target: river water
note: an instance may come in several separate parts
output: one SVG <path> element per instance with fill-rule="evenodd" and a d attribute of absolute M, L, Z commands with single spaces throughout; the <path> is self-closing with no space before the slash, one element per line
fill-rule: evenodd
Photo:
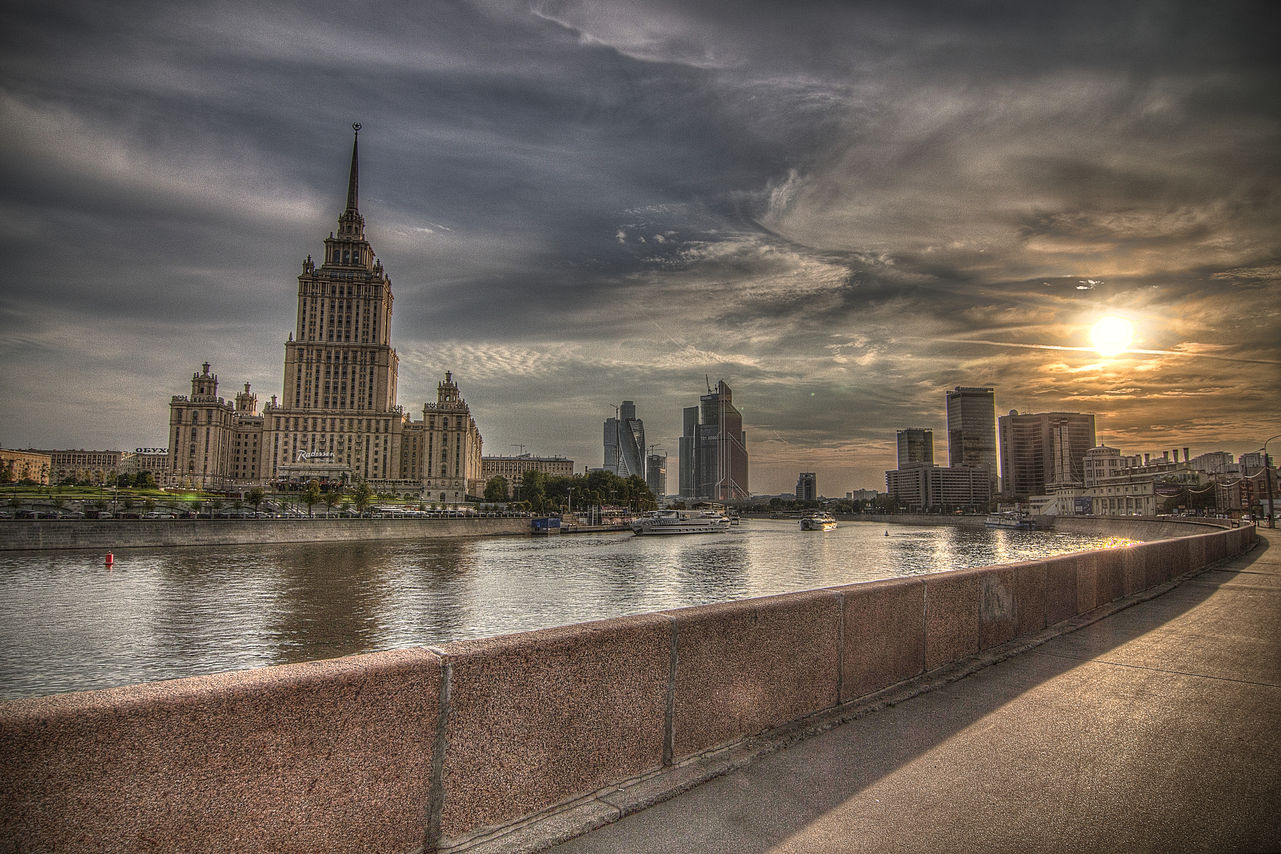
<path fill-rule="evenodd" d="M 847 522 L 830 532 L 801 532 L 796 521 L 750 519 L 726 534 L 636 538 L 628 534 L 580 534 L 546 538 L 504 537 L 449 540 L 236 546 L 122 550 L 109 570 L 101 554 L 78 551 L 0 553 L 0 700 L 448 642 L 643 612 L 967 567 L 1034 559 L 1064 552 L 1123 545 L 1127 540 L 1060 533 L 949 527 L 913 527 Z"/>

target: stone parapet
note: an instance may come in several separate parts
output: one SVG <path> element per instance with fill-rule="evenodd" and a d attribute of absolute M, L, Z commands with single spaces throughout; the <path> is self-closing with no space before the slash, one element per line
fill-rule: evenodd
<path fill-rule="evenodd" d="M 522 833 L 569 837 L 639 807 L 680 791 L 716 772 L 717 757 L 750 755 L 760 741 L 863 702 L 878 691 L 921 677 L 931 679 L 1011 640 L 1033 637 L 1130 594 L 1141 593 L 1253 547 L 1256 530 L 1185 528 L 1192 536 L 1011 565 L 961 570 L 614 619 L 486 639 L 113 689 L 0 703 L 0 851 L 462 851 L 502 843 L 517 851 Z"/>

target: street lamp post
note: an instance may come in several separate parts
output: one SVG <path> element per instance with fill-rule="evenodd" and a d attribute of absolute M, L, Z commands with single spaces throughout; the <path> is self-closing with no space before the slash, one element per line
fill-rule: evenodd
<path fill-rule="evenodd" d="M 1281 434 L 1277 434 L 1265 440 L 1262 448 L 1264 469 L 1265 487 L 1268 503 L 1268 518 L 1269 528 L 1275 529 L 1275 517 L 1271 484 L 1271 473 L 1267 448 L 1268 443 L 1275 439 L 1281 438 Z"/>

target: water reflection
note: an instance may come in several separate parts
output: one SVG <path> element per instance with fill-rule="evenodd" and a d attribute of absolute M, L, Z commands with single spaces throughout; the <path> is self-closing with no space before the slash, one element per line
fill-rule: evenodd
<path fill-rule="evenodd" d="M 445 642 L 608 617 L 1036 557 L 1119 544 L 1112 539 L 1048 533 L 942 527 L 914 528 L 847 522 L 829 533 L 802 533 L 794 521 L 753 520 L 726 534 L 670 538 L 600 535 L 443 541 L 284 545 L 123 551 L 109 572 L 98 555 L 79 553 L 0 553 L 0 697 L 11 698 Z"/>

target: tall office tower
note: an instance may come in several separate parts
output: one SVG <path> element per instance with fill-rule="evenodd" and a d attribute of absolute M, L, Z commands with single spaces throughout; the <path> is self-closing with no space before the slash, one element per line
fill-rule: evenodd
<path fill-rule="evenodd" d="M 683 435 L 680 440 L 680 495 L 685 498 L 726 501 L 748 498 L 748 457 L 741 413 L 733 406 L 731 388 L 721 379 L 714 390 L 700 397 L 700 406 L 684 409 Z"/>
<path fill-rule="evenodd" d="M 815 501 L 818 497 L 816 482 L 816 473 L 812 472 L 803 472 L 799 474 L 798 481 L 796 487 L 795 494 L 797 501 Z"/>
<path fill-rule="evenodd" d="M 999 419 L 1001 465 L 1003 480 L 1003 494 L 1007 496 L 1045 495 L 1048 488 L 1058 485 L 1084 485 L 1084 461 L 1086 453 L 1095 446 L 1095 418 L 1093 414 L 1054 412 L 1049 413 L 1021 414 L 1013 410 Z"/>
<path fill-rule="evenodd" d="M 931 429 L 915 428 L 905 428 L 897 431 L 897 456 L 898 468 L 902 469 L 914 464 L 934 465 L 933 447 L 933 433 Z"/>
<path fill-rule="evenodd" d="M 637 418 L 634 402 L 625 400 L 619 408 L 617 417 L 607 419 L 604 424 L 604 464 L 603 468 L 621 477 L 628 477 L 632 475 L 645 477 L 645 438 L 643 421 Z"/>
<path fill-rule="evenodd" d="M 697 497 L 698 482 L 696 465 L 697 437 L 699 418 L 699 408 L 695 406 L 682 409 L 682 433 L 678 441 L 678 494 L 681 499 L 690 499 Z"/>
<path fill-rule="evenodd" d="M 667 457 L 665 453 L 651 453 L 647 456 L 646 471 L 646 482 L 655 499 L 661 501 L 666 494 L 667 486 Z"/>
<path fill-rule="evenodd" d="M 946 394 L 946 403 L 948 438 L 949 467 L 964 466 L 988 470 L 992 495 L 997 492 L 998 461 L 995 422 L 994 388 L 990 387 L 957 387 Z"/>

